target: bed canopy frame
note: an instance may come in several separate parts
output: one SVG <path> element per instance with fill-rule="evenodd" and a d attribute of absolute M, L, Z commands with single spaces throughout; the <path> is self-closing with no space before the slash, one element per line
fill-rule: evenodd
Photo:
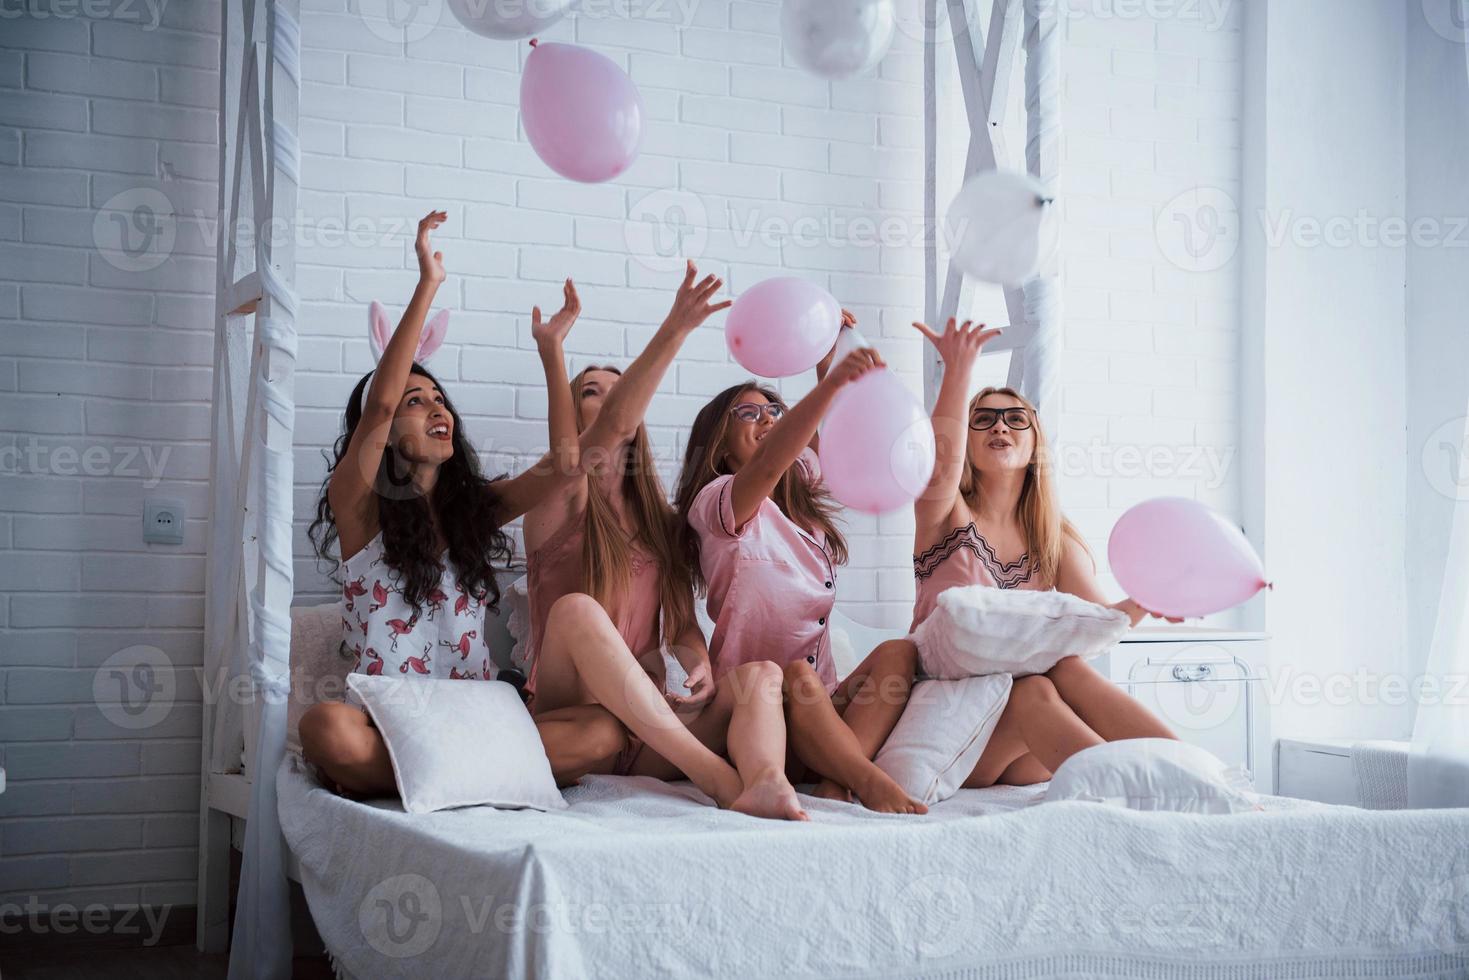
<path fill-rule="evenodd" d="M 197 947 L 209 953 L 231 948 L 230 977 L 289 977 L 291 954 L 286 850 L 279 826 L 274 775 L 284 757 L 293 577 L 292 497 L 296 294 L 293 235 L 281 234 L 295 215 L 299 177 L 299 0 L 224 0 L 221 29 L 218 208 L 211 478 L 212 510 L 207 572 L 204 668 L 208 691 L 229 692 L 244 679 L 262 708 L 256 713 L 232 696 L 206 697 L 203 707 Z M 926 258 L 925 315 L 935 325 L 957 314 L 965 277 L 951 262 L 939 290 L 937 239 L 936 114 L 939 2 L 947 8 L 970 131 L 964 176 L 1007 165 L 997 132 L 1004 120 L 1010 71 L 1022 45 L 1026 55 L 1027 170 L 1053 187 L 1059 165 L 1059 0 L 994 0 L 987 36 L 970 14 L 982 0 L 925 0 Z M 1054 413 L 1059 311 L 1059 281 L 1048 273 L 1004 294 L 1011 325 L 985 353 L 1011 352 L 1010 380 L 1048 415 Z M 228 927 L 230 850 L 237 819 L 243 820 L 243 860 L 233 937 Z M 943 366 L 930 350 L 924 373 L 927 399 L 936 397 Z"/>
<path fill-rule="evenodd" d="M 966 276 L 950 259 L 940 287 L 938 244 L 938 59 L 945 40 L 952 39 L 969 133 L 963 180 L 987 170 L 1018 169 L 1008 156 L 1001 136 L 1009 105 L 1009 84 L 1018 50 L 1023 46 L 1026 124 L 1025 169 L 1046 187 L 1056 190 L 1060 159 L 1060 0 L 993 0 L 987 34 L 980 29 L 976 8 L 980 0 L 926 0 L 924 60 L 925 98 L 925 222 L 927 230 L 925 260 L 925 317 L 937 329 L 958 314 Z M 1052 265 L 1020 287 L 1004 287 L 1004 298 L 1009 321 L 1004 334 L 987 344 L 984 355 L 1010 352 L 1008 384 L 1025 394 L 1037 407 L 1044 422 L 1054 431 L 1060 340 L 1061 295 L 1059 278 Z M 925 398 L 931 408 L 942 379 L 943 365 L 935 350 L 925 345 Z M 946 6 L 949 30 L 939 38 L 940 3 Z"/>

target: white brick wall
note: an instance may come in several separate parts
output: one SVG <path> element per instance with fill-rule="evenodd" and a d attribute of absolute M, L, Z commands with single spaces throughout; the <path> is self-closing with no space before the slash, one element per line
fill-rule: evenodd
<path fill-rule="evenodd" d="M 161 25 L 153 25 L 143 4 L 77 6 L 77 16 L 31 17 L 12 7 L 0 32 L 0 447 L 0 748 L 10 784 L 0 799 L 0 902 L 191 903 L 196 869 L 200 691 L 191 669 L 200 662 L 211 351 L 212 243 L 180 231 L 172 258 L 151 270 L 128 272 L 111 266 L 94 241 L 93 224 L 102 206 L 120 192 L 148 188 L 164 192 L 179 210 L 214 209 L 216 3 L 167 4 Z M 136 644 L 161 649 L 176 667 L 177 699 L 163 723 L 135 731 L 114 724 L 115 709 L 93 699 L 96 669 L 115 653 Z M 141 544 L 142 499 L 150 493 L 183 498 L 190 509 L 182 548 Z"/>
<path fill-rule="evenodd" d="M 185 218 L 213 213 L 216 4 L 170 4 L 160 30 L 111 19 L 6 20 L 0 44 L 0 449 L 11 453 L 0 476 L 0 696 L 0 746 L 12 782 L 0 801 L 0 902 L 36 894 L 55 901 L 188 902 L 193 896 L 199 687 L 187 669 L 200 663 L 213 237 L 206 222 L 181 221 L 169 260 L 143 273 L 114 269 L 93 244 L 92 220 L 109 197 L 136 187 L 162 189 Z M 449 344 L 434 364 L 466 414 L 470 433 L 500 469 L 517 467 L 545 445 L 545 396 L 527 325 L 531 305 L 555 306 L 563 275 L 580 281 L 586 311 L 570 342 L 573 371 L 590 362 L 628 363 L 666 311 L 678 273 L 643 255 L 683 230 L 687 250 L 738 291 L 781 270 L 814 278 L 840 298 L 917 391 L 921 353 L 908 324 L 922 309 L 921 253 L 911 244 L 876 245 L 860 219 L 897 218 L 900 242 L 920 241 L 922 128 L 918 46 L 903 33 L 877 78 L 831 86 L 783 63 L 774 1 L 706 0 L 691 7 L 691 25 L 584 16 L 545 35 L 594 45 L 629 69 L 643 91 L 650 118 L 642 158 L 615 184 L 587 188 L 552 177 L 520 136 L 515 107 L 525 46 L 476 39 L 449 20 L 406 46 L 343 0 L 305 0 L 299 291 L 302 295 L 296 506 L 303 531 L 349 388 L 371 364 L 363 331 L 370 299 L 399 310 L 415 278 L 408 233 L 420 213 L 443 204 L 452 216 L 440 238 L 452 275 L 439 300 L 454 311 Z M 1063 442 L 1234 445 L 1235 273 L 1184 274 L 1151 241 L 1155 210 L 1184 186 L 1237 182 L 1238 33 L 1154 18 L 1104 17 L 1092 5 L 1069 25 L 1066 98 L 1067 342 Z M 905 625 L 911 604 L 910 517 L 850 520 L 855 559 L 841 580 L 845 608 L 867 621 Z M 160 648 L 179 668 L 179 704 L 146 737 L 115 727 L 92 700 L 93 673 L 114 652 L 137 643 Z M 648 416 L 671 473 L 692 415 L 710 394 L 745 375 L 728 361 L 718 322 L 691 338 Z M 1100 478 L 1090 471 L 1064 480 L 1066 506 L 1099 545 L 1121 507 L 1162 487 L 1234 507 L 1232 471 L 1219 492 L 1160 478 Z M 143 547 L 139 514 L 149 492 L 185 498 L 191 515 L 183 548 Z M 328 595 L 301 534 L 296 573 L 302 594 Z M 101 476 L 81 465 L 96 446 L 110 462 Z M 147 488 L 148 460 L 163 461 L 162 482 Z M 784 383 L 793 398 L 810 382 Z"/>
<path fill-rule="evenodd" d="M 1215 188 L 1239 201 L 1242 25 L 1243 5 L 1239 0 L 1069 0 L 1063 57 L 1065 142 L 1062 165 L 1066 251 L 1061 268 L 1065 287 L 1064 393 L 1060 426 L 1060 491 L 1069 515 L 1087 537 L 1105 574 L 1107 535 L 1124 509 L 1160 494 L 1193 497 L 1242 522 L 1239 462 L 1239 259 L 1205 271 L 1193 271 L 1169 202 L 1195 188 Z M 1108 574 L 1103 576 L 1110 593 L 1122 594 Z M 1226 613 L 1218 621 L 1233 625 L 1239 613 Z"/>
<path fill-rule="evenodd" d="M 1065 0 L 1061 190 L 1064 241 L 1060 263 L 1064 292 L 1061 416 L 1055 442 L 1061 503 L 1089 541 L 1110 594 L 1122 594 L 1106 568 L 1106 539 L 1121 512 L 1149 496 L 1178 495 L 1200 499 L 1237 522 L 1242 520 L 1239 444 L 1239 258 L 1205 271 L 1194 271 L 1169 202 L 1194 188 L 1214 188 L 1240 200 L 1241 4 L 1238 0 Z M 1019 103 L 1024 81 L 1017 74 L 1005 137 L 1015 165 L 1022 165 L 1026 135 Z M 1006 317 L 996 289 L 979 294 L 974 314 L 1003 323 Z M 985 358 L 976 384 L 1003 383 L 1008 357 Z M 1237 613 L 1218 616 L 1219 624 L 1235 625 Z"/>
<path fill-rule="evenodd" d="M 627 69 L 645 97 L 649 117 L 642 157 L 613 184 L 584 187 L 555 178 L 530 150 L 517 125 L 519 69 L 530 49 L 525 43 L 486 43 L 459 27 L 446 12 L 424 40 L 390 46 L 385 22 L 364 21 L 342 3 L 316 3 L 304 16 L 307 76 L 302 95 L 303 129 L 316 134 L 305 162 L 303 206 L 309 224 L 332 219 L 370 223 L 384 243 L 376 248 L 308 247 L 301 250 L 302 332 L 315 338 L 300 366 L 303 398 L 298 415 L 298 500 L 312 500 L 324 471 L 319 452 L 335 434 L 348 391 L 370 364 L 363 332 L 366 303 L 375 298 L 398 310 L 413 287 L 412 259 L 402 222 L 443 204 L 451 216 L 440 237 L 451 275 L 439 303 L 453 310 L 449 347 L 434 362 L 496 470 L 515 469 L 545 447 L 545 392 L 529 331 L 530 306 L 555 307 L 563 277 L 576 277 L 586 310 L 568 342 L 573 372 L 590 363 L 628 364 L 665 314 L 680 275 L 676 260 L 645 261 L 655 237 L 671 246 L 681 225 L 691 225 L 686 250 L 704 269 L 726 276 L 732 294 L 781 272 L 804 275 L 828 287 L 850 308 L 918 391 L 920 351 L 903 330 L 886 337 L 880 310 L 917 311 L 922 305 L 921 253 L 912 248 L 854 244 L 844 223 L 890 211 L 906 214 L 905 240 L 919 239 L 913 221 L 921 212 L 921 82 L 909 69 L 918 47 L 905 37 L 878 78 L 833 86 L 783 62 L 775 4 L 701 0 L 687 25 L 667 23 L 679 8 L 670 4 L 651 22 L 608 15 L 605 5 L 547 32 L 544 39 L 592 44 Z M 848 609 L 863 619 L 905 625 L 911 613 L 911 523 L 853 516 L 848 525 L 855 557 L 840 590 Z M 689 341 L 649 412 L 648 423 L 671 487 L 687 427 L 708 396 L 748 375 L 727 358 L 720 317 Z M 330 596 L 323 577 L 303 549 L 297 591 Z M 903 573 L 879 588 L 878 567 Z M 810 385 L 804 380 L 786 383 L 794 396 Z"/>

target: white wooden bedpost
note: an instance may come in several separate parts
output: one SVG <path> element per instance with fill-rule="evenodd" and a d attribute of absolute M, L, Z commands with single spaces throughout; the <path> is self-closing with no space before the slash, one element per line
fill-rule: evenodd
<path fill-rule="evenodd" d="M 295 357 L 294 226 L 298 182 L 299 0 L 228 0 L 222 5 L 215 361 L 211 474 L 211 537 L 207 564 L 197 946 L 217 953 L 227 945 L 230 817 L 243 809 L 240 751 L 249 780 L 248 826 L 230 976 L 284 976 L 289 974 L 290 948 L 284 862 L 274 798 L 274 778 L 284 740 L 292 584 L 292 455 Z M 264 702 L 257 731 L 242 731 L 245 719 L 255 717 L 229 696 L 233 678 L 250 676 L 255 696 Z M 284 947 L 271 951 L 263 943 L 238 941 L 261 930 L 280 947 L 280 925 L 285 924 Z"/>
<path fill-rule="evenodd" d="M 938 0 L 924 0 L 924 26 L 923 63 L 924 78 L 925 176 L 924 201 L 925 227 L 925 277 L 924 322 L 932 326 L 938 325 L 937 268 L 937 246 L 939 231 L 937 203 L 937 30 Z M 941 379 L 936 373 L 940 360 L 926 355 L 924 363 L 924 388 L 927 407 L 931 410 Z"/>
<path fill-rule="evenodd" d="M 969 124 L 969 137 L 963 179 L 1009 164 L 1001 133 L 1009 101 L 1009 76 L 1020 47 L 1023 18 L 1026 59 L 1027 168 L 1051 189 L 1059 175 L 1059 55 L 1060 21 L 1057 0 L 994 0 L 987 36 L 971 23 L 968 4 L 979 0 L 941 0 L 947 4 L 961 91 Z M 1051 270 L 1042 270 L 1042 276 L 1020 288 L 1006 287 L 1004 293 L 1009 322 L 1003 335 L 987 346 L 985 354 L 1012 351 L 1010 381 L 1036 402 L 1047 420 L 1054 418 L 1060 308 L 1059 283 Z M 943 218 L 937 215 L 936 112 L 936 0 L 929 0 L 925 54 L 926 216 L 931 232 L 926 248 L 926 315 L 936 329 L 958 314 L 964 282 L 963 272 L 950 260 L 940 300 L 933 302 L 938 293 L 937 239 Z M 925 394 L 930 407 L 936 398 L 944 366 L 931 347 L 926 351 Z"/>
<path fill-rule="evenodd" d="M 1026 101 L 1027 131 L 1026 158 L 1027 170 L 1054 194 L 1058 191 L 1060 151 L 1060 36 L 1059 0 L 1025 0 Z M 1061 284 L 1056 269 L 1057 258 L 1052 257 L 1044 269 L 1024 285 L 1024 305 L 1028 336 L 1026 346 L 1013 354 L 1008 381 L 1036 404 L 1043 426 L 1054 435 L 1059 418 L 1059 363 L 1061 348 Z"/>

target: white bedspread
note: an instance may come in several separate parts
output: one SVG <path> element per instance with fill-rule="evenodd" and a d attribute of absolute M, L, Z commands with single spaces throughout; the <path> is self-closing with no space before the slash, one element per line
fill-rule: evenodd
<path fill-rule="evenodd" d="M 1272 800 L 1268 812 L 1221 816 L 1139 813 L 1072 801 L 1037 805 L 1038 789 L 965 790 L 924 817 L 886 816 L 806 797 L 811 824 L 778 824 L 713 809 L 690 784 L 595 776 L 566 794 L 571 809 L 557 813 L 505 812 L 481 807 L 410 816 L 393 803 L 357 804 L 323 790 L 289 757 L 277 776 L 282 822 L 319 930 L 342 971 L 362 978 L 555 977 L 879 977 L 1032 978 L 1058 976 L 1191 978 L 1458 977 L 1469 975 L 1469 811 L 1369 811 Z"/>

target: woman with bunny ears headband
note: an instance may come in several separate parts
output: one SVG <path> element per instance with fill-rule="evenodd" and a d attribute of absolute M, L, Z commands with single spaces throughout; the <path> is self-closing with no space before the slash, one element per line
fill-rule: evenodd
<path fill-rule="evenodd" d="M 429 317 L 417 342 L 413 358 L 413 364 L 419 366 L 426 364 L 440 349 L 446 337 L 449 319 L 449 310 L 440 310 Z M 369 341 L 375 362 L 381 361 L 394 333 L 385 308 L 375 299 L 369 305 Z M 365 412 L 370 385 L 362 382 L 359 386 L 361 391 L 360 404 Z M 369 372 L 364 381 L 369 381 L 373 372 Z"/>
<path fill-rule="evenodd" d="M 493 676 L 484 646 L 484 612 L 499 600 L 494 565 L 511 557 L 511 543 L 501 528 L 577 478 L 577 468 L 560 465 L 552 453 L 516 478 L 486 479 L 445 389 L 414 356 L 438 345 L 424 342 L 424 321 L 445 275 L 442 254 L 431 249 L 430 234 L 447 220 L 439 210 L 419 222 L 416 244 L 420 281 L 398 327 L 385 341 L 378 367 L 360 380 L 350 396 L 311 534 L 320 556 L 333 563 L 332 544 L 337 543 L 344 572 L 342 611 L 344 647 L 359 658 L 355 670 L 368 674 L 484 678 Z M 734 805 L 744 787 L 734 769 L 686 730 L 597 608 L 572 596 L 551 611 L 545 642 L 569 648 L 567 669 L 589 696 L 584 702 L 533 712 L 557 780 L 569 783 L 623 745 L 623 723 L 723 805 Z M 345 792 L 364 795 L 392 794 L 396 782 L 385 744 L 365 713 L 352 704 L 322 703 L 311 708 L 299 723 L 304 755 Z M 607 422 L 591 425 L 578 441 L 578 453 L 593 457 L 613 449 L 628 417 L 641 417 L 682 336 L 659 334 L 602 410 Z M 550 398 L 571 398 L 564 385 L 551 387 Z"/>

